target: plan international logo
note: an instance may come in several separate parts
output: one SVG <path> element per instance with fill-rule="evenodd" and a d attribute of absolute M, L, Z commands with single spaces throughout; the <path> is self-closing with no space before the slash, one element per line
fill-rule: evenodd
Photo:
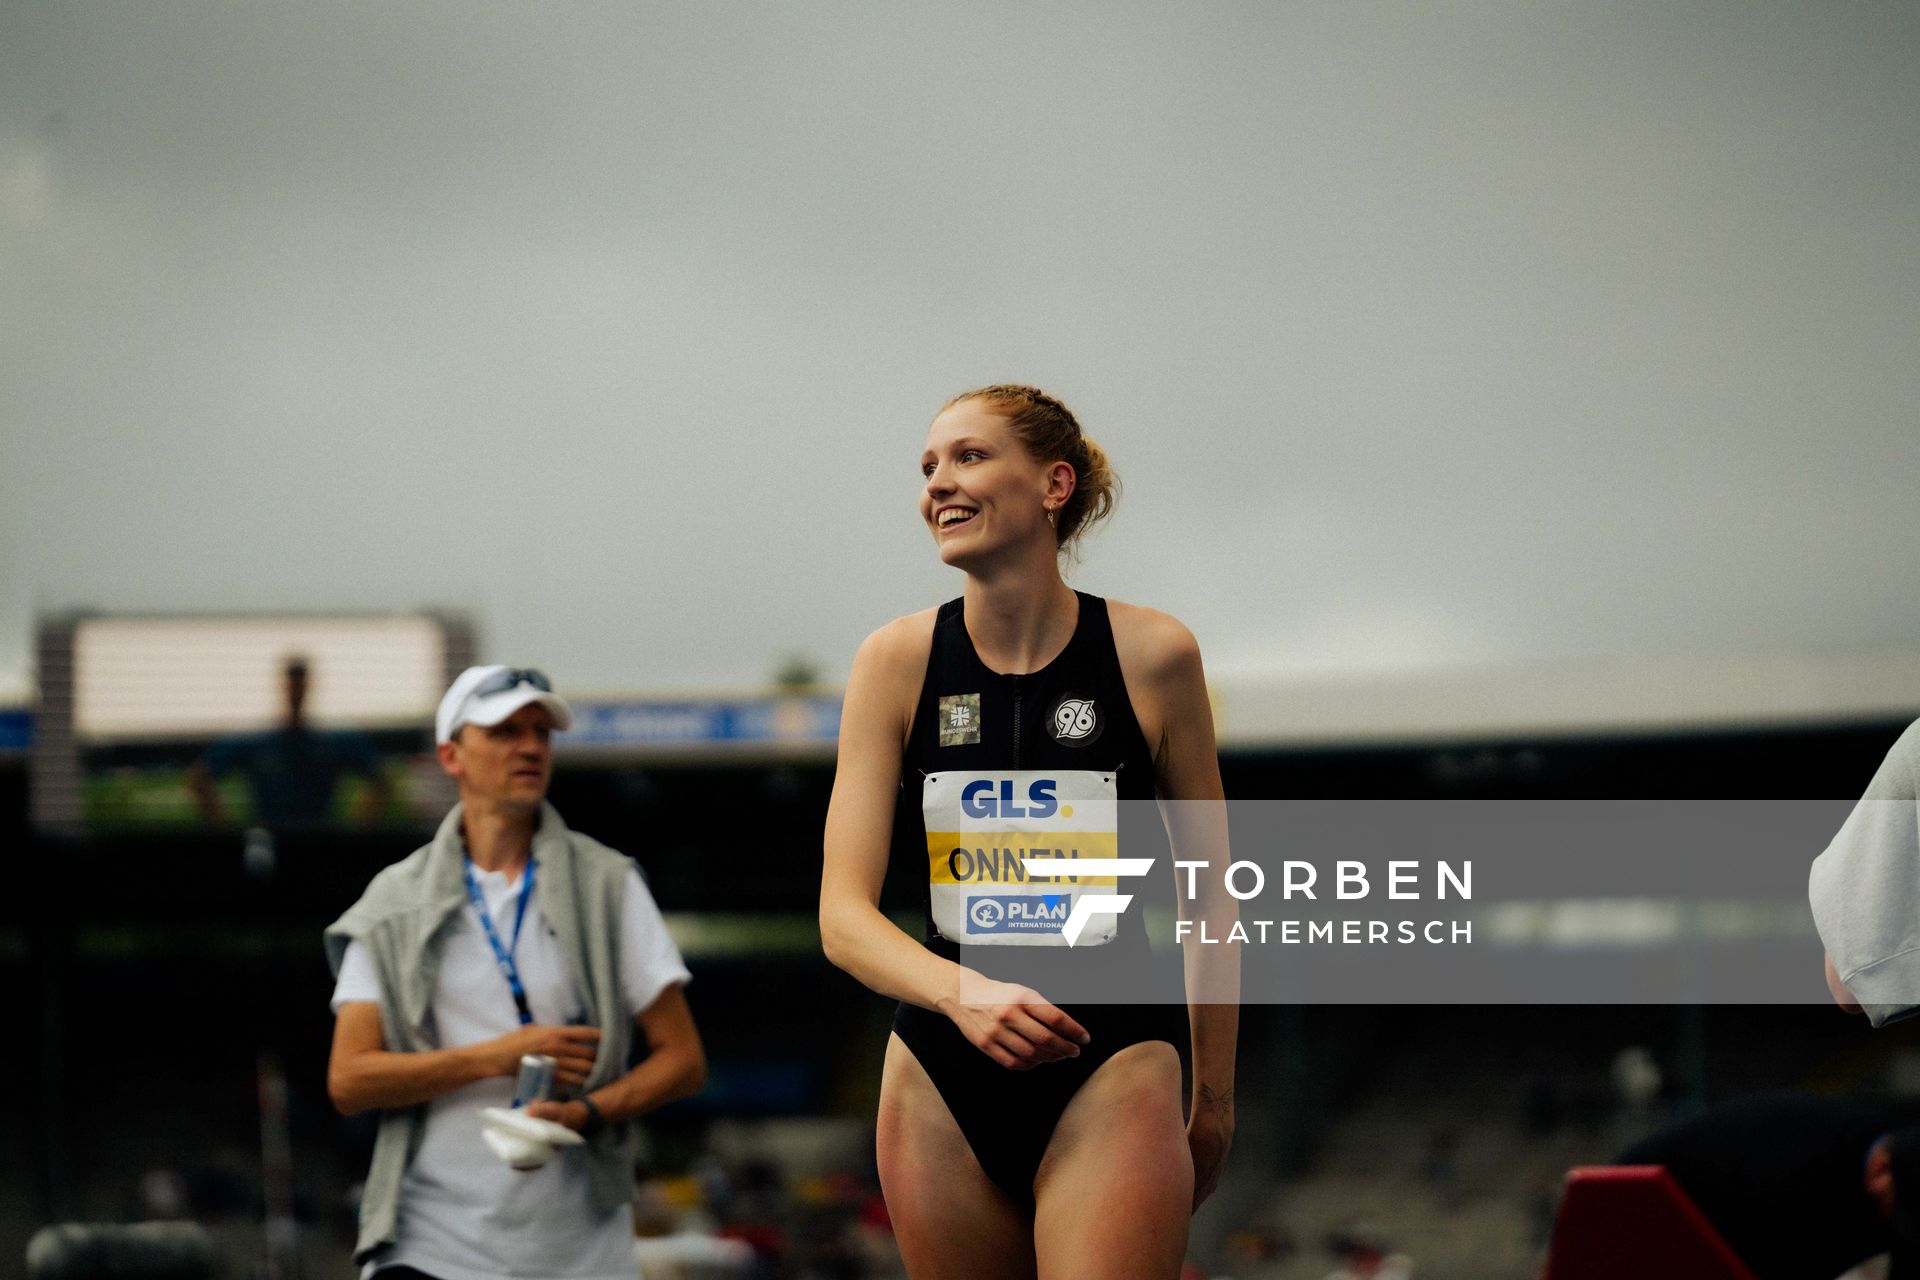
<path fill-rule="evenodd" d="M 1066 894 L 1045 894 L 1033 897 L 1006 895 L 973 896 L 968 899 L 968 917 L 971 932 L 988 933 L 1024 931 L 1054 933 L 1061 932 L 1070 914 L 1072 897 Z"/>

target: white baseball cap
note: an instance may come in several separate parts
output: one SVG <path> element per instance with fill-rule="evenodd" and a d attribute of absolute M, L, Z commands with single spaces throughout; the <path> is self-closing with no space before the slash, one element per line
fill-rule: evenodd
<path fill-rule="evenodd" d="M 538 670 L 494 664 L 469 667 L 457 677 L 439 703 L 436 715 L 436 741 L 443 743 L 452 741 L 462 725 L 492 726 L 500 723 L 525 706 L 537 703 L 549 709 L 557 729 L 570 728 L 572 717 L 569 705 L 553 691 L 550 680 Z"/>

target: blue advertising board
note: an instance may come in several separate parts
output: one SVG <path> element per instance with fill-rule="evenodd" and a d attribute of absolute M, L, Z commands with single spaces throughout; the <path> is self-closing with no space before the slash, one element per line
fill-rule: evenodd
<path fill-rule="evenodd" d="M 0 707 L 0 754 L 13 754 L 24 753 L 30 748 L 32 740 L 32 714 L 30 709 L 23 707 Z"/>
<path fill-rule="evenodd" d="M 557 747 L 654 746 L 730 744 L 829 744 L 837 738 L 841 706 L 838 695 L 807 695 L 716 698 L 573 701 L 574 723 L 570 729 L 554 736 Z"/>

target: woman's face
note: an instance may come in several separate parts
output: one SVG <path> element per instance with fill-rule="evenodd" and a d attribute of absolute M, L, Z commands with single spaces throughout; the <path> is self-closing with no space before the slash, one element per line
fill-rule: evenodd
<path fill-rule="evenodd" d="M 946 408 L 932 423 L 921 462 L 924 481 L 919 507 L 945 563 L 959 567 L 978 562 L 981 557 L 1039 536 L 1053 542 L 1044 504 L 1051 501 L 1049 468 L 1033 459 L 1009 429 L 1005 417 L 981 400 L 968 400 Z"/>

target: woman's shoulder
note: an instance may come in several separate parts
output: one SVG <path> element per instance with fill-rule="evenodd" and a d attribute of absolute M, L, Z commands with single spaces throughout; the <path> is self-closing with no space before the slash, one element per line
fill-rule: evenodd
<path fill-rule="evenodd" d="M 893 656 L 918 650 L 924 655 L 930 644 L 941 605 L 932 607 L 895 618 L 870 633 L 861 645 L 861 652 L 885 656 Z"/>
<path fill-rule="evenodd" d="M 930 608 L 896 618 L 876 629 L 863 640 L 854 658 L 855 675 L 891 682 L 911 680 L 916 688 L 925 670 L 930 653 L 939 606 Z"/>
<path fill-rule="evenodd" d="M 1138 673 L 1155 680 L 1174 677 L 1190 669 L 1197 669 L 1200 659 L 1198 642 L 1186 626 L 1170 614 L 1150 607 L 1109 599 L 1107 606 L 1116 649 L 1124 670 Z"/>

